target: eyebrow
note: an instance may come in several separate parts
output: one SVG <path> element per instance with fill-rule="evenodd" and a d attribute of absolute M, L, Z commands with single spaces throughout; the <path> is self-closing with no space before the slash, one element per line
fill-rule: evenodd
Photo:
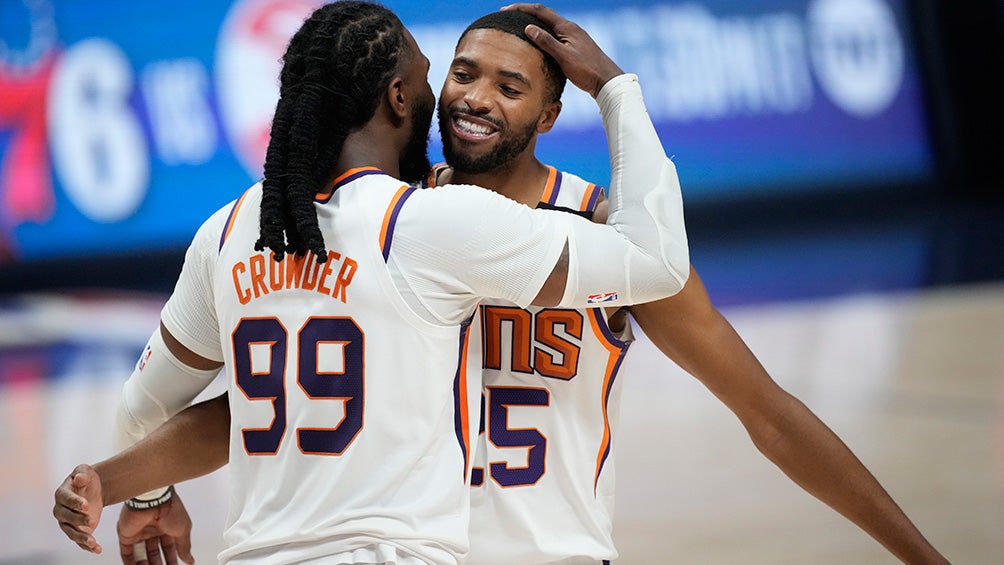
<path fill-rule="evenodd" d="M 531 83 L 525 76 L 518 72 L 505 70 L 504 69 L 497 72 L 504 77 L 513 79 L 523 84 L 528 87 L 531 87 Z M 461 64 L 478 70 L 480 67 L 476 61 L 464 56 L 458 56 L 454 58 L 453 64 Z"/>

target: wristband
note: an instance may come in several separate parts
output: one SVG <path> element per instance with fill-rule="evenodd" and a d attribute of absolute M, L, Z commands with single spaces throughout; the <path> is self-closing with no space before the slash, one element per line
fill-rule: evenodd
<path fill-rule="evenodd" d="M 124 501 L 124 505 L 133 510 L 145 510 L 155 508 L 163 505 L 171 501 L 174 495 L 174 487 L 170 486 L 161 496 L 151 500 L 143 500 L 135 498 L 128 499 Z"/>

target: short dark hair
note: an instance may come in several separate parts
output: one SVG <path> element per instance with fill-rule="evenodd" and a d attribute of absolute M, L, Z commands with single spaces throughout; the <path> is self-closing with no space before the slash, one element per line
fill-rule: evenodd
<path fill-rule="evenodd" d="M 280 96 L 273 119 L 264 167 L 263 192 L 260 219 L 260 237 L 255 244 L 256 251 L 271 249 L 279 261 L 286 251 L 301 255 L 311 250 L 319 262 L 326 261 L 327 253 L 317 219 L 314 199 L 329 180 L 348 134 L 367 123 L 374 115 L 382 93 L 410 52 L 407 48 L 403 25 L 395 14 L 384 6 L 369 2 L 344 0 L 324 5 L 313 12 L 293 36 L 283 57 L 280 78 Z"/>
<path fill-rule="evenodd" d="M 543 59 L 544 73 L 548 83 L 548 91 L 552 101 L 560 100 L 566 81 L 566 77 L 557 61 L 550 55 L 539 48 L 525 33 L 526 26 L 533 24 L 555 37 L 553 29 L 538 18 L 528 13 L 517 10 L 494 11 L 479 18 L 469 25 L 461 35 L 457 45 L 471 31 L 481 29 L 492 29 L 511 34 L 527 42 L 541 53 Z"/>

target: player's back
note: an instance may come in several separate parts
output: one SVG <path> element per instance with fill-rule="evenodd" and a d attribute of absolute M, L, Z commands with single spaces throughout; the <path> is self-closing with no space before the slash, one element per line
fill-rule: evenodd
<path fill-rule="evenodd" d="M 260 184 L 252 188 L 236 203 L 223 229 L 213 286 L 224 355 L 227 360 L 232 418 L 230 460 L 234 488 L 223 562 L 289 562 L 310 559 L 385 542 L 432 563 L 453 563 L 453 555 L 466 551 L 469 431 L 463 361 L 467 325 L 434 325 L 414 315 L 399 295 L 385 262 L 399 210 L 412 189 L 374 169 L 350 171 L 328 199 L 315 203 L 328 254 L 325 263 L 318 263 L 311 254 L 274 261 L 270 252 L 255 252 L 261 196 Z"/>

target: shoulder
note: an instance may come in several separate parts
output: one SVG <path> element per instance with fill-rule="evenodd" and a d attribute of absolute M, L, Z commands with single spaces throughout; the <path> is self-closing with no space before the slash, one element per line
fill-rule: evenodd
<path fill-rule="evenodd" d="M 592 220 L 598 204 L 604 197 L 604 187 L 584 179 L 572 173 L 557 170 L 549 166 L 552 171 L 552 175 L 549 179 L 547 187 L 541 201 L 551 207 L 577 214 Z"/>
<path fill-rule="evenodd" d="M 238 221 L 257 221 L 262 197 L 262 185 L 260 181 L 247 189 L 236 198 L 220 208 L 203 223 L 195 237 L 196 242 L 203 241 L 206 245 L 215 242 L 221 247 Z"/>
<path fill-rule="evenodd" d="M 412 217 L 419 217 L 424 221 L 435 218 L 443 222 L 465 225 L 480 221 L 487 214 L 503 217 L 522 215 L 533 211 L 528 207 L 482 187 L 472 185 L 445 184 L 438 187 L 434 190 L 415 190 L 404 209 Z"/>
<path fill-rule="evenodd" d="M 444 173 L 450 169 L 447 163 L 442 162 L 433 165 L 425 180 L 420 185 L 421 188 L 435 188 L 439 187 L 442 181 L 445 180 Z"/>
<path fill-rule="evenodd" d="M 609 201 L 604 194 L 601 194 L 593 213 L 592 221 L 596 223 L 606 223 L 609 213 Z"/>
<path fill-rule="evenodd" d="M 537 231 L 550 224 L 556 224 L 556 220 L 544 211 L 536 210 L 489 190 L 473 185 L 446 184 L 432 190 L 415 190 L 406 204 L 402 208 L 398 223 L 409 236 L 422 238 L 431 241 L 474 242 L 478 237 L 505 232 L 513 236 L 519 233 Z"/>
<path fill-rule="evenodd" d="M 573 173 L 562 170 L 560 173 L 563 179 L 563 184 L 567 184 L 570 186 L 579 187 L 584 189 L 590 186 L 596 186 L 596 184 Z"/>

